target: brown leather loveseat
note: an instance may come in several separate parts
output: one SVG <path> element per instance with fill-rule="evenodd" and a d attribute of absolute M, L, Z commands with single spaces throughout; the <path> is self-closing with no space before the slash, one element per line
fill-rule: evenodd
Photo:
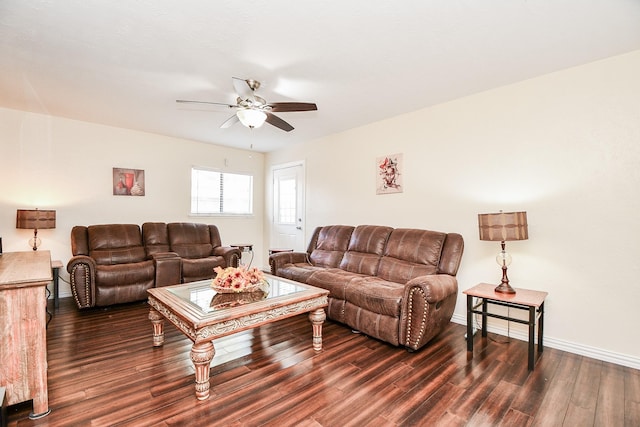
<path fill-rule="evenodd" d="M 332 225 L 316 228 L 306 252 L 283 252 L 270 255 L 269 261 L 272 274 L 291 279 L 329 290 L 328 317 L 370 336 L 398 346 L 404 346 L 411 350 L 418 350 L 439 333 L 449 323 L 454 311 L 457 298 L 457 281 L 456 277 L 464 247 L 462 235 L 415 229 L 394 229 L 390 227 L 366 225 L 356 226 Z"/>
<path fill-rule="evenodd" d="M 237 266 L 241 253 L 238 248 L 222 247 L 218 228 L 214 225 L 186 223 L 144 223 L 142 229 L 136 224 L 110 224 L 72 227 L 71 236 L 72 256 L 67 265 L 73 297 L 79 308 L 110 305 L 147 299 L 147 289 L 214 277 L 213 267 Z"/>
<path fill-rule="evenodd" d="M 223 267 L 232 266 L 237 267 L 241 254 L 238 248 L 222 246 L 219 230 L 217 226 L 197 223 L 145 223 L 141 226 L 144 243 L 149 255 L 154 255 L 160 252 L 173 252 L 181 258 L 181 283 L 186 283 L 211 278 L 215 267 Z"/>

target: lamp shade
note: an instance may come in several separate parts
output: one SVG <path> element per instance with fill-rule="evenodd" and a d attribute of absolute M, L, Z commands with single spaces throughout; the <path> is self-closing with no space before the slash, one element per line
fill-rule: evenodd
<path fill-rule="evenodd" d="M 17 210 L 16 223 L 16 228 L 21 229 L 54 229 L 56 226 L 56 210 L 40 210 L 36 209 L 32 210 L 21 210 Z"/>
<path fill-rule="evenodd" d="M 238 110 L 236 114 L 239 119 L 244 126 L 251 128 L 257 128 L 263 125 L 267 117 L 266 113 L 262 111 L 248 108 Z"/>
<path fill-rule="evenodd" d="M 528 239 L 528 231 L 527 216 L 526 212 L 498 212 L 500 213 L 478 214 L 479 234 L 480 240 L 487 241 L 507 241 L 524 240 Z"/>

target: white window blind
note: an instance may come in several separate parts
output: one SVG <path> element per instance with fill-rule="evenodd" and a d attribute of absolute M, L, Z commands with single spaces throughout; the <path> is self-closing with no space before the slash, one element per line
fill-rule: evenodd
<path fill-rule="evenodd" d="M 214 214 L 253 214 L 253 176 L 248 174 L 230 173 L 225 173 L 218 171 L 193 167 L 192 171 L 191 190 L 191 214 L 199 215 Z"/>

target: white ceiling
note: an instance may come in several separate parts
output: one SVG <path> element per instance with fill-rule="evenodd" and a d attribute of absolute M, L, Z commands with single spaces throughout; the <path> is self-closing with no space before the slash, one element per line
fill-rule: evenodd
<path fill-rule="evenodd" d="M 291 1 L 279 0 L 0 0 L 0 106 L 265 152 L 301 141 L 306 141 L 460 97 L 622 53 L 640 49 L 640 0 L 343 0 Z M 231 76 L 261 80 L 259 94 L 270 102 L 289 101 L 316 102 L 318 112 L 277 113 L 296 128 L 290 134 L 268 125 L 252 130 L 237 124 L 228 130 L 218 128 L 234 111 L 221 107 L 176 104 L 176 98 L 235 103 Z"/>

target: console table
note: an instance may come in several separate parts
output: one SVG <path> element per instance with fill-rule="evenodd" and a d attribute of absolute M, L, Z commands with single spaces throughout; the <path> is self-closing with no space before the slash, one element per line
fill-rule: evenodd
<path fill-rule="evenodd" d="M 538 319 L 538 354 L 543 353 L 544 300 L 549 293 L 545 292 L 525 289 L 517 289 L 515 294 L 495 292 L 496 285 L 482 283 L 462 292 L 467 295 L 467 351 L 473 354 L 473 314 L 482 314 L 482 337 L 487 337 L 487 316 L 528 325 L 529 330 L 528 339 L 528 370 L 533 370 L 535 365 L 534 345 L 536 319 Z M 504 316 L 488 312 L 488 304 L 491 304 L 528 311 L 529 315 L 527 320 Z M 474 306 L 473 297 L 479 298 L 480 302 Z"/>
<path fill-rule="evenodd" d="M 49 413 L 48 400 L 47 375 L 46 310 L 47 306 L 46 287 L 53 278 L 50 251 L 6 252 L 0 258 L 0 333 L 0 387 L 6 387 L 7 404 L 11 405 L 33 399 L 33 412 L 28 416 L 32 419 L 42 418 Z"/>

